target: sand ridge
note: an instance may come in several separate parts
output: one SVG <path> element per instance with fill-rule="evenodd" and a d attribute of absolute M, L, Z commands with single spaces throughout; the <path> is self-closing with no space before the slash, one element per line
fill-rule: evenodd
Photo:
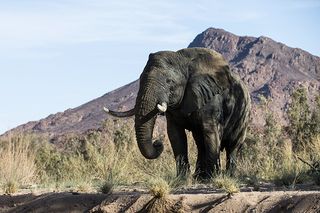
<path fill-rule="evenodd" d="M 320 190 L 310 191 L 263 191 L 265 192 L 253 191 L 241 192 L 231 195 L 221 192 L 216 192 L 208 191 L 208 194 L 203 190 L 189 190 L 184 193 L 180 191 L 160 199 L 153 198 L 148 192 L 135 190 L 133 191 L 125 191 L 113 192 L 109 194 L 93 193 L 61 192 L 54 192 L 39 194 L 32 193 L 17 195 L 4 195 L 0 196 L 0 212 L 101 212 L 150 212 L 150 206 L 158 203 L 166 205 L 165 212 L 311 212 L 320 212 Z"/>

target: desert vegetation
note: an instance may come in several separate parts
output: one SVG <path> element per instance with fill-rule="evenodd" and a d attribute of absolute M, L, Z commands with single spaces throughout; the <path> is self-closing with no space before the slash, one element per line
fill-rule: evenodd
<path fill-rule="evenodd" d="M 164 153 L 157 160 L 146 160 L 140 153 L 136 144 L 132 120 L 109 119 L 104 122 L 102 130 L 92 131 L 84 135 L 67 137 L 63 144 L 58 146 L 51 143 L 47 138 L 33 135 L 12 135 L 0 140 L 0 186 L 3 193 L 13 193 L 23 189 L 29 190 L 47 188 L 54 190 L 89 191 L 100 191 L 104 193 L 109 193 L 117 187 L 140 187 L 150 191 L 154 197 L 161 199 L 171 192 L 180 188 L 199 184 L 191 177 L 183 180 L 175 177 L 175 163 L 166 134 L 157 132 L 155 137 L 163 137 L 166 144 Z M 271 111 L 266 115 L 264 128 L 258 130 L 251 127 L 248 132 L 246 142 L 242 147 L 238 156 L 237 172 L 235 177 L 230 177 L 223 171 L 206 184 L 206 186 L 219 188 L 231 194 L 239 191 L 240 185 L 248 185 L 258 189 L 261 182 L 269 182 L 279 186 L 294 187 L 300 183 L 307 183 L 320 184 L 320 96 L 315 98 L 313 102 L 307 99 L 306 90 L 302 87 L 293 92 L 291 103 L 287 109 L 289 124 L 286 128 L 280 126 Z M 189 133 L 189 154 L 191 165 L 195 166 L 196 156 L 195 145 Z M 268 110 L 272 107 L 267 99 L 261 98 L 260 106 Z"/>

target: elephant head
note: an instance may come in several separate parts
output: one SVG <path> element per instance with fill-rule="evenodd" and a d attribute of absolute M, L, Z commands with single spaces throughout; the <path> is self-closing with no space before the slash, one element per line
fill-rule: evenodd
<path fill-rule="evenodd" d="M 124 112 L 117 112 L 104 108 L 105 111 L 114 116 L 121 117 L 125 117 L 135 115 L 135 129 L 138 146 L 143 156 L 148 159 L 154 159 L 160 156 L 163 150 L 163 144 L 161 140 L 152 141 L 153 131 L 157 115 L 166 111 L 166 110 L 178 107 L 182 100 L 187 82 L 187 69 L 181 55 L 176 52 L 165 51 L 164 51 L 149 55 L 149 59 L 140 77 L 140 85 L 134 109 Z"/>

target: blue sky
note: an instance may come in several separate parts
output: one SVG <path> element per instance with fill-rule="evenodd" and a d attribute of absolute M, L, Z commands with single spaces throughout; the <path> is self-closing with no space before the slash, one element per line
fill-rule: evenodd
<path fill-rule="evenodd" d="M 315 55 L 320 56 L 320 45 L 319 38 L 320 0 L 270 0 L 266 1 L 208 0 L 191 1 L 187 0 L 163 0 L 159 1 L 141 0 L 92 0 L 88 1 L 80 0 L 0 0 L 0 72 L 1 76 L 0 87 L 0 134 L 20 124 L 43 118 L 53 113 L 76 107 L 123 85 L 138 79 L 150 52 L 155 52 L 161 50 L 177 50 L 188 46 L 195 36 L 210 27 L 221 28 L 238 35 L 260 36 L 264 35 L 293 47 L 299 47 Z"/>

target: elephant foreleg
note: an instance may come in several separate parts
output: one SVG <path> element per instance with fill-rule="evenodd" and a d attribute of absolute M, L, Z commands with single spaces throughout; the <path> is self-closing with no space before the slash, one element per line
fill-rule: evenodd
<path fill-rule="evenodd" d="M 174 155 L 176 163 L 177 176 L 182 178 L 186 178 L 188 175 L 190 171 L 190 167 L 188 159 L 188 154 L 187 139 L 185 131 L 185 129 L 176 124 L 171 118 L 167 116 L 167 131 L 168 135 Z"/>
<path fill-rule="evenodd" d="M 196 166 L 194 176 L 194 178 L 200 180 L 205 178 L 206 174 L 206 169 L 207 165 L 205 155 L 206 155 L 205 150 L 204 139 L 202 131 L 201 132 L 198 128 L 197 130 L 192 131 L 193 137 L 196 143 L 198 151 L 197 158 Z"/>

